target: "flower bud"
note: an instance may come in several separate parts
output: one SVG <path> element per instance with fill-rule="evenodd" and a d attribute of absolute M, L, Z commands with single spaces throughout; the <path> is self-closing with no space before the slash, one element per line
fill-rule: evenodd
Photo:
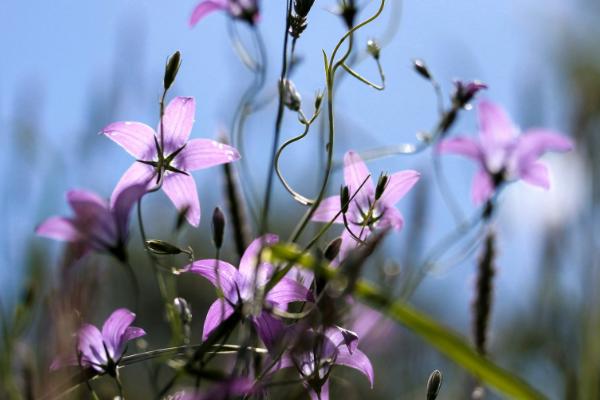
<path fill-rule="evenodd" d="M 292 81 L 288 79 L 284 79 L 282 82 L 283 88 L 283 100 L 286 107 L 293 111 L 299 111 L 301 106 L 301 95 L 300 95 Z"/>
<path fill-rule="evenodd" d="M 185 325 L 189 325 L 192 321 L 192 315 L 191 308 L 188 302 L 184 298 L 180 297 L 176 297 L 173 301 L 174 308 L 177 314 L 181 321 Z"/>
<path fill-rule="evenodd" d="M 484 83 L 476 80 L 469 82 L 465 82 L 458 80 L 454 82 L 455 86 L 455 90 L 452 97 L 453 103 L 459 107 L 468 107 L 469 102 L 473 99 L 478 92 L 484 89 L 487 89 L 487 85 Z"/>
<path fill-rule="evenodd" d="M 378 42 L 374 39 L 370 39 L 367 43 L 367 51 L 375 60 L 379 60 L 381 51 L 381 48 Z"/>
<path fill-rule="evenodd" d="M 316 112 L 318 112 L 319 111 L 321 107 L 324 94 L 321 90 L 316 93 L 314 105 L 315 111 Z"/>
<path fill-rule="evenodd" d="M 347 28 L 350 29 L 354 27 L 356 15 L 357 15 L 358 11 L 355 0 L 339 0 L 338 13 L 341 16 L 345 23 Z"/>
<path fill-rule="evenodd" d="M 345 185 L 341 187 L 340 196 L 340 207 L 343 214 L 345 214 L 348 212 L 348 208 L 350 200 L 349 190 L 348 186 Z"/>
<path fill-rule="evenodd" d="M 413 62 L 413 67 L 417 73 L 427 80 L 431 80 L 432 76 L 428 68 L 425 63 L 422 59 L 414 59 Z"/>
<path fill-rule="evenodd" d="M 430 375 L 428 379 L 427 386 L 427 400 L 435 400 L 439 393 L 442 383 L 443 377 L 440 371 L 436 369 Z"/>
<path fill-rule="evenodd" d="M 375 198 L 377 200 L 379 200 L 386 188 L 389 181 L 389 177 L 386 173 L 381 173 L 378 180 L 377 187 L 376 185 Z"/>
<path fill-rule="evenodd" d="M 151 252 L 158 255 L 175 255 L 180 254 L 185 252 L 178 247 L 165 241 L 161 240 L 150 239 L 145 242 L 147 249 Z"/>
<path fill-rule="evenodd" d="M 225 218 L 223 213 L 219 207 L 216 207 L 213 213 L 212 220 L 212 229 L 213 241 L 216 248 L 219 249 L 221 248 L 223 242 L 225 225 Z"/>
<path fill-rule="evenodd" d="M 333 261 L 338 255 L 341 247 L 342 242 L 342 238 L 338 237 L 330 242 L 327 246 L 325 250 L 324 255 L 325 259 L 329 261 Z"/>
<path fill-rule="evenodd" d="M 168 90 L 174 82 L 181 64 L 181 56 L 179 51 L 177 51 L 168 58 L 165 69 L 164 80 L 164 91 Z"/>

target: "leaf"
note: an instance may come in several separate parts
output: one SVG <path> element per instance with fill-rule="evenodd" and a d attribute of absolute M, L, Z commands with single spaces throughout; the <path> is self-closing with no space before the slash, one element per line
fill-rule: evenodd
<path fill-rule="evenodd" d="M 392 319 L 408 328 L 450 359 L 469 372 L 479 380 L 512 398 L 527 400 L 545 399 L 545 396 L 534 389 L 526 382 L 519 377 L 502 368 L 475 351 L 465 338 L 439 323 L 427 315 L 417 310 L 405 302 L 391 299 L 375 286 L 363 279 L 359 279 L 355 284 L 353 295 L 359 300 L 378 310 Z M 329 280 L 337 280 L 341 278 L 341 274 L 326 263 L 318 261 L 308 253 L 303 253 L 297 246 L 289 244 L 276 244 L 270 248 L 269 256 L 275 261 L 292 263 L 314 271 Z"/>

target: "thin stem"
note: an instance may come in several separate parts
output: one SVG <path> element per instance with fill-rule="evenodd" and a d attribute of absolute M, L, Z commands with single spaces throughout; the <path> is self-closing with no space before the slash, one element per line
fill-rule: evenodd
<path fill-rule="evenodd" d="M 379 91 L 383 91 L 385 88 L 385 76 L 380 61 L 376 60 L 381 81 L 382 81 L 381 85 L 378 85 L 370 81 L 366 78 L 361 75 L 345 63 L 342 64 L 342 68 L 348 72 L 349 74 L 363 83 Z"/>

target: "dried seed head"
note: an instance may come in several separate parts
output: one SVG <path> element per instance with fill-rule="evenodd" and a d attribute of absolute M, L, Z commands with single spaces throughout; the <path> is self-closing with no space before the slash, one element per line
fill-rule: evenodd
<path fill-rule="evenodd" d="M 213 241 L 217 249 L 221 248 L 223 243 L 225 224 L 225 218 L 223 213 L 219 207 L 215 207 L 212 218 L 212 229 Z"/>
<path fill-rule="evenodd" d="M 168 58 L 165 68 L 164 81 L 164 91 L 168 90 L 174 82 L 180 67 L 181 63 L 181 55 L 179 51 L 177 51 Z"/>
<path fill-rule="evenodd" d="M 427 386 L 427 400 L 435 400 L 439 393 L 442 384 L 443 378 L 442 373 L 436 369 L 430 375 L 428 379 Z"/>

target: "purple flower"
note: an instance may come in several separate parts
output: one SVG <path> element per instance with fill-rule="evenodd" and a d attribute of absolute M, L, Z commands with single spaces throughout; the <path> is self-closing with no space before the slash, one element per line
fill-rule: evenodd
<path fill-rule="evenodd" d="M 519 128 L 514 125 L 502 108 L 490 102 L 481 102 L 478 107 L 480 130 L 478 139 L 467 137 L 456 137 L 444 140 L 438 145 L 438 151 L 445 153 L 453 153 L 465 156 L 475 161 L 479 167 L 472 186 L 472 197 L 475 204 L 481 204 L 492 197 L 499 185 L 505 182 L 521 179 L 533 185 L 548 189 L 550 185 L 549 175 L 546 166 L 537 160 L 546 152 L 551 151 L 562 152 L 572 150 L 573 142 L 568 138 L 560 134 L 543 129 L 530 129 L 519 136 Z"/>
<path fill-rule="evenodd" d="M 216 384 L 206 391 L 202 392 L 192 389 L 183 390 L 167 397 L 166 400 L 227 400 L 254 393 L 256 390 L 253 381 L 247 378 L 233 378 Z"/>
<path fill-rule="evenodd" d="M 191 27 L 193 27 L 202 19 L 209 14 L 216 11 L 224 11 L 228 13 L 231 18 L 242 20 L 254 25 L 260 18 L 259 13 L 258 0 L 204 0 L 197 5 L 193 11 L 189 22 Z"/>
<path fill-rule="evenodd" d="M 346 366 L 357 370 L 367 377 L 373 388 L 374 372 L 369 358 L 357 348 L 358 344 L 358 336 L 353 332 L 336 326 L 326 329 L 323 334 L 312 330 L 301 332 L 295 332 L 296 342 L 293 347 L 286 351 L 270 372 L 272 374 L 281 369 L 295 367 L 303 378 L 313 400 L 329 400 L 329 376 L 334 366 L 339 365 Z M 290 331 L 294 333 L 294 328 Z"/>
<path fill-rule="evenodd" d="M 189 172 L 231 162 L 240 158 L 238 151 L 227 145 L 209 139 L 196 139 L 188 140 L 194 122 L 195 100 L 190 97 L 176 97 L 169 103 L 164 112 L 162 123 L 164 131 L 164 148 L 159 134 L 150 127 L 140 122 L 119 122 L 113 123 L 103 129 L 103 133 L 122 147 L 137 160 L 124 174 L 113 191 L 113 199 L 127 187 L 136 184 L 146 184 L 150 186 L 161 179 L 152 179 L 162 177 L 162 189 L 179 211 L 186 210 L 186 218 L 191 225 L 198 226 L 200 219 L 200 206 L 195 182 Z M 160 122 L 157 131 L 160 132 Z"/>
<path fill-rule="evenodd" d="M 404 223 L 402 215 L 394 206 L 415 184 L 421 176 L 417 171 L 406 170 L 397 172 L 389 176 L 387 184 L 383 193 L 379 199 L 375 199 L 375 187 L 372 177 L 368 178 L 349 206 L 346 215 L 349 228 L 356 237 L 365 240 L 371 232 L 377 228 L 386 228 L 390 227 L 396 230 L 400 230 Z M 345 153 L 344 162 L 344 180 L 349 189 L 350 196 L 354 195 L 370 173 L 365 164 L 358 154 L 353 151 Z M 324 199 L 312 217 L 312 221 L 329 222 L 341 211 L 340 196 L 333 196 Z M 342 235 L 342 246 L 340 252 L 341 258 L 358 243 L 351 233 L 346 228 Z M 341 215 L 335 219 L 335 223 L 344 223 Z"/>
<path fill-rule="evenodd" d="M 489 87 L 486 84 L 479 81 L 464 82 L 460 80 L 454 80 L 455 89 L 454 93 L 452 97 L 454 102 L 461 107 L 466 106 L 475 96 L 478 92 Z"/>
<path fill-rule="evenodd" d="M 257 260 L 262 244 L 271 245 L 278 242 L 278 237 L 272 234 L 268 234 L 261 238 L 255 239 L 245 251 L 240 261 L 239 270 L 225 261 L 212 259 L 198 260 L 187 266 L 186 271 L 200 275 L 207 279 L 222 292 L 224 298 L 216 300 L 210 307 L 205 318 L 203 333 L 203 340 L 226 319 L 233 313 L 236 306 L 241 305 L 252 314 L 251 319 L 259 335 L 267 347 L 271 347 L 278 338 L 280 331 L 275 318 L 259 304 L 254 304 L 255 298 L 272 276 L 274 269 L 272 265 L 262 261 L 257 265 Z M 289 303 L 300 301 L 312 301 L 312 296 L 308 289 L 292 279 L 285 277 L 267 293 L 265 300 L 271 306 L 283 309 Z"/>
<path fill-rule="evenodd" d="M 36 228 L 36 234 L 62 241 L 72 242 L 80 245 L 83 255 L 90 250 L 109 252 L 121 260 L 125 259 L 125 247 L 128 235 L 129 215 L 132 208 L 146 190 L 144 185 L 133 185 L 118 193 L 111 205 L 106 201 L 94 193 L 83 190 L 72 190 L 67 193 L 67 200 L 75 215 L 71 218 L 55 216 L 48 219 Z"/>
<path fill-rule="evenodd" d="M 56 359 L 52 364 L 50 368 L 54 370 L 66 365 L 90 367 L 101 374 L 107 373 L 113 375 L 116 373 L 116 368 L 120 361 L 125 351 L 127 342 L 145 335 L 146 333 L 143 329 L 130 326 L 135 318 L 135 314 L 125 308 L 121 308 L 114 311 L 105 322 L 101 332 L 97 327 L 90 324 L 84 324 L 77 332 L 77 338 L 76 355 L 68 357 L 65 359 Z"/>

